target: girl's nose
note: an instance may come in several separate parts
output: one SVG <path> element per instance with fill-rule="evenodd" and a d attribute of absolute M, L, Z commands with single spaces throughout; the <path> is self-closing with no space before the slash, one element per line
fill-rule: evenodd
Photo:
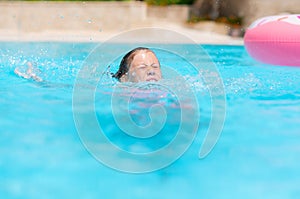
<path fill-rule="evenodd" d="M 147 75 L 155 75 L 155 72 L 152 67 L 149 69 L 148 68 Z"/>

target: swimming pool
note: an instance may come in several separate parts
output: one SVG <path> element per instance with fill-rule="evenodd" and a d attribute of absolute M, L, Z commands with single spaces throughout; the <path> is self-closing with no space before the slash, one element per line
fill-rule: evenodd
<path fill-rule="evenodd" d="M 93 43 L 20 43 L 2 42 L 0 49 L 0 62 L 1 115 L 0 128 L 1 132 L 0 147 L 0 192 L 1 198 L 92 198 L 246 198 L 298 198 L 300 194 L 300 130 L 300 68 L 269 66 L 256 62 L 249 57 L 243 46 L 203 45 L 202 47 L 210 56 L 216 66 L 223 81 L 226 98 L 226 119 L 217 143 L 209 154 L 203 158 L 199 158 L 199 152 L 209 125 L 211 112 L 210 96 L 194 68 L 179 68 L 178 71 L 191 87 L 199 106 L 200 120 L 194 140 L 180 158 L 168 166 L 153 172 L 142 174 L 133 174 L 117 171 L 102 164 L 86 149 L 76 128 L 73 115 L 73 93 L 77 75 L 86 59 L 97 44 Z M 102 122 L 103 131 L 108 132 L 107 136 L 117 145 L 126 150 L 147 152 L 165 146 L 175 135 L 166 135 L 168 140 L 156 139 L 150 143 L 133 140 L 120 135 L 112 116 L 106 114 L 113 108 L 98 101 L 105 100 L 110 101 L 111 93 L 122 96 L 122 92 L 112 92 L 112 81 L 97 87 L 95 98 L 96 117 Z M 34 64 L 37 73 L 43 78 L 44 82 L 37 82 L 19 77 L 13 72 L 16 67 L 25 70 L 27 60 Z M 163 129 L 168 132 L 177 127 L 179 118 L 176 103 L 169 99 L 159 98 L 167 106 L 172 118 L 166 118 L 167 124 Z M 146 114 L 142 121 L 139 116 L 135 118 L 134 114 L 139 111 L 140 104 L 147 108 L 151 107 L 144 98 L 145 92 L 138 93 L 132 108 L 133 121 L 146 124 L 150 121 Z M 176 61 L 159 51 L 163 63 L 179 66 L 186 60 Z M 86 82 L 78 85 L 89 91 L 90 84 Z M 158 96 L 150 96 L 148 92 L 147 99 L 157 102 Z M 103 154 L 108 153 L 108 149 L 102 146 Z M 87 110 L 83 103 L 82 107 L 78 106 L 79 110 Z M 192 118 L 186 118 L 182 121 L 188 123 Z M 199 59 L 196 53 L 192 56 L 195 60 Z M 108 51 L 106 55 L 110 55 L 113 51 Z M 162 114 L 153 112 L 154 116 Z M 116 65 L 112 64 L 112 71 Z M 124 164 L 121 159 L 119 164 Z"/>

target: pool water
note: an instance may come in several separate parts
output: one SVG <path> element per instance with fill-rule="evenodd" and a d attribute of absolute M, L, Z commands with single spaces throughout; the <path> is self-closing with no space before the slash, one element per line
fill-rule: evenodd
<path fill-rule="evenodd" d="M 20 43 L 2 42 L 0 46 L 0 109 L 1 113 L 0 128 L 0 198 L 155 198 L 299 198 L 300 192 L 300 68 L 264 65 L 249 57 L 243 46 L 209 45 L 202 46 L 216 66 L 222 79 L 226 96 L 226 119 L 220 136 L 211 152 L 203 158 L 198 157 L 210 121 L 211 103 L 209 99 L 213 94 L 209 94 L 204 82 L 193 67 L 178 67 L 177 70 L 189 85 L 198 101 L 200 120 L 194 140 L 181 157 L 168 166 L 155 171 L 141 174 L 133 174 L 116 170 L 102 163 L 85 146 L 78 132 L 78 124 L 74 119 L 73 94 L 77 76 L 90 52 L 96 47 L 96 43 Z M 114 91 L 116 83 L 106 76 L 105 82 L 97 86 L 95 97 L 96 116 L 108 138 L 116 145 L 128 151 L 146 153 L 152 150 L 157 150 L 166 145 L 176 136 L 172 130 L 178 128 L 178 121 L 188 125 L 192 118 L 187 117 L 181 118 L 178 104 L 169 90 L 172 85 L 181 88 L 179 81 L 166 80 L 166 92 L 159 87 L 159 92 L 153 92 L 153 86 L 143 85 L 142 93 L 134 91 L 135 96 L 130 106 L 130 111 L 133 121 L 145 126 L 150 122 L 149 115 L 140 110 L 148 109 L 153 101 L 164 105 L 168 116 L 161 132 L 171 132 L 162 138 L 154 137 L 151 143 L 144 139 L 137 140 L 129 136 L 123 135 L 111 112 L 113 107 L 109 104 L 112 95 L 127 96 L 131 91 Z M 35 72 L 44 80 L 39 82 L 17 76 L 14 72 L 15 68 L 25 71 L 29 60 L 33 63 Z M 163 61 L 175 67 L 186 64 L 186 60 L 173 58 L 162 52 L 157 52 Z M 185 96 L 184 109 L 194 110 L 195 106 L 190 106 L 192 96 Z M 87 91 L 91 85 L 85 81 L 81 86 Z M 115 71 L 120 56 L 109 70 Z M 101 154 L 110 153 L 104 144 Z M 161 112 L 154 112 L 154 119 L 161 116 Z M 196 61 L 200 60 L 196 54 L 191 56 Z M 132 164 L 124 162 L 120 156 L 120 164 Z M 82 104 L 81 110 L 90 110 Z M 116 110 L 115 115 L 123 113 Z"/>

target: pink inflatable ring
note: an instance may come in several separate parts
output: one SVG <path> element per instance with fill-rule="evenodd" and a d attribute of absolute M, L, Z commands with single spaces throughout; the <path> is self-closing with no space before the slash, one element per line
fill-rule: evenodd
<path fill-rule="evenodd" d="M 256 21 L 248 28 L 244 37 L 245 48 L 250 55 L 254 58 L 261 62 L 274 65 L 295 66 L 300 66 L 300 14 L 298 15 L 293 15 L 271 16 L 260 19 Z"/>

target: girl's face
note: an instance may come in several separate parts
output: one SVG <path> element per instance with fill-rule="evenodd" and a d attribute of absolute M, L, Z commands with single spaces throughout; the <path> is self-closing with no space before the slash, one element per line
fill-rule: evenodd
<path fill-rule="evenodd" d="M 133 82 L 154 81 L 158 81 L 160 80 L 162 75 L 161 72 L 160 68 L 160 64 L 157 58 L 153 52 L 145 50 L 140 50 L 135 54 L 131 63 L 129 67 L 129 69 L 128 73 L 124 75 L 121 79 L 122 82 L 127 82 L 125 81 Z"/>

